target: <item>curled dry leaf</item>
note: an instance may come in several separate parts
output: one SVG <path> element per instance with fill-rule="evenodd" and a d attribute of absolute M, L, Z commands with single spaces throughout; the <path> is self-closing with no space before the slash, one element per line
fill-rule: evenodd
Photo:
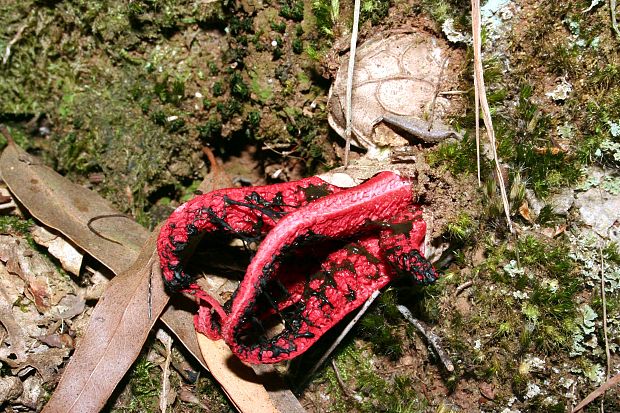
<path fill-rule="evenodd" d="M 148 231 L 128 217 L 122 216 L 108 202 L 95 193 L 71 182 L 51 169 L 43 165 L 16 145 L 10 144 L 4 151 L 0 160 L 0 173 L 12 192 L 35 218 L 66 236 L 77 246 L 91 255 L 115 273 L 119 274 L 135 261 L 142 246 L 148 238 Z M 171 306 L 161 318 L 200 363 L 205 365 L 199 350 L 192 324 L 192 315 L 185 311 L 176 311 Z M 0 242 L 0 260 L 3 256 L 2 245 Z M 89 222 L 94 232 L 88 228 Z"/>
<path fill-rule="evenodd" d="M 43 313 L 56 304 L 68 293 L 73 292 L 74 288 L 72 284 L 58 272 L 55 266 L 45 257 L 40 253 L 29 246 L 25 239 L 20 238 L 9 235 L 0 235 L 0 261 L 6 262 L 6 268 L 12 275 L 11 282 L 17 282 L 17 278 L 25 281 L 27 289 L 27 297 L 35 302 L 38 310 Z"/>
<path fill-rule="evenodd" d="M 74 411 L 94 411 L 103 405 L 122 376 L 137 356 L 154 320 L 169 298 L 163 291 L 158 265 L 145 258 L 133 265 L 131 273 L 125 272 L 114 279 L 93 313 L 86 335 L 66 369 L 57 389 L 44 411 L 70 411 L 64 406 L 73 406 Z M 74 184 L 32 159 L 32 157 L 13 145 L 9 145 L 0 159 L 0 172 L 11 189 L 34 217 L 67 236 L 72 242 L 92 255 L 117 274 L 137 258 L 141 242 L 149 237 L 144 228 L 125 217 L 121 217 L 108 203 L 96 194 Z M 187 311 L 187 300 L 179 299 L 173 301 L 161 318 L 164 322 L 203 365 L 207 365 L 201 355 L 193 325 L 192 313 Z M 304 410 L 291 392 L 279 390 L 270 396 L 283 406 L 282 411 L 299 412 Z M 93 228 L 100 234 L 93 234 L 86 226 L 93 217 L 105 215 L 106 226 Z M 228 358 L 228 352 L 205 353 L 218 363 Z M 147 295 L 148 290 L 152 293 L 151 311 L 152 318 L 144 319 L 149 301 Z M 106 377 L 106 388 L 96 385 L 102 374 Z M 255 378 L 247 375 L 239 381 L 254 384 Z M 216 379 L 222 383 L 227 377 L 213 372 Z M 141 317 L 121 317 L 138 311 Z M 234 404 L 238 394 L 234 391 L 229 394 Z M 150 258 L 146 245 L 141 255 Z M 207 191 L 217 189 L 205 185 L 200 188 Z M 223 181 L 220 177 L 213 184 Z M 127 297 L 133 291 L 135 296 Z M 49 197 L 54 202 L 46 202 Z M 152 279 L 151 285 L 146 281 Z"/>
<path fill-rule="evenodd" d="M 49 253 L 60 261 L 62 268 L 72 274 L 79 276 L 83 258 L 83 254 L 80 252 L 72 245 L 61 237 L 53 234 L 44 228 L 39 226 L 35 226 L 31 233 L 34 241 L 38 244 L 48 248 Z"/>
<path fill-rule="evenodd" d="M 116 272 L 128 268 L 133 261 L 119 256 L 119 244 L 138 252 L 145 239 L 146 230 L 128 217 L 119 217 L 118 211 L 109 203 L 93 192 L 81 186 L 72 183 L 15 145 L 8 145 L 3 152 L 0 164 L 0 173 L 14 195 L 38 220 L 62 233 L 79 246 L 85 241 L 89 247 L 87 252 L 108 267 L 113 262 L 118 266 L 110 269 Z M 91 225 L 99 234 L 85 229 L 86 223 L 95 218 Z M 78 244 L 77 239 L 84 240 Z"/>
<path fill-rule="evenodd" d="M 120 274 L 111 281 L 109 287 L 93 311 L 89 325 L 74 355 L 68 364 L 57 388 L 43 412 L 95 412 L 102 408 L 118 383 L 135 360 L 152 326 L 167 303 L 168 298 L 164 290 L 159 268 L 154 249 L 155 237 L 151 237 L 142 250 L 140 255 L 132 267 Z M 150 315 L 144 303 L 149 302 L 148 291 L 152 292 L 151 300 L 152 310 Z"/>

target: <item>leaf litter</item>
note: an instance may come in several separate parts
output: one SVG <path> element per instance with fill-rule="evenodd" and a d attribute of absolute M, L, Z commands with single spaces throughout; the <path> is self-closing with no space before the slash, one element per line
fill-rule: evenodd
<path fill-rule="evenodd" d="M 168 297 L 163 288 L 159 266 L 154 257 L 152 244 L 147 243 L 140 256 L 142 260 L 112 280 L 91 316 L 92 321 L 74 356 L 67 367 L 56 391 L 43 411 L 53 411 L 70 406 L 69 411 L 95 411 L 102 408 L 117 384 L 136 358 L 154 322 L 167 303 Z M 106 201 L 61 177 L 15 146 L 11 145 L 12 150 L 6 150 L 0 162 L 0 168 L 6 181 L 33 215 L 51 227 L 66 235 L 78 246 L 90 253 L 111 269 L 119 272 L 136 253 L 135 248 L 139 240 L 135 236 L 145 234 L 146 230 L 138 226 L 134 235 L 129 237 L 129 248 L 115 239 L 123 239 L 117 229 L 131 220 L 108 209 Z M 271 398 L 261 385 L 250 381 L 247 371 L 240 380 L 237 372 L 232 374 L 238 378 L 232 385 L 216 374 L 235 405 L 242 411 L 251 411 L 261 397 L 265 406 L 271 406 L 275 398 L 282 411 L 302 411 L 298 401 L 289 391 L 278 390 Z M 162 319 L 197 358 L 204 364 L 197 346 L 190 311 L 170 306 Z M 227 361 L 231 356 L 229 349 L 215 348 L 209 343 L 201 345 L 204 354 L 217 361 L 216 366 L 225 366 L 221 373 L 226 373 L 230 368 Z M 94 239 L 88 228 L 93 212 L 111 220 L 124 220 L 123 224 L 104 226 L 99 239 Z M 60 213 L 47 212 L 48 203 L 40 201 L 40 193 L 57 198 L 56 202 L 73 204 L 68 208 L 54 209 Z M 42 336 L 52 347 L 63 346 L 63 337 Z M 88 206 L 75 199 L 87 191 Z M 22 177 L 34 175 L 29 186 L 22 185 Z M 215 175 L 204 186 L 222 181 L 222 176 Z M 237 394 L 243 393 L 244 386 L 248 389 L 244 400 L 239 403 Z M 104 386 L 98 378 L 103 375 L 107 378 Z M 20 171 L 25 168 L 30 170 L 34 164 L 37 171 Z M 45 241 L 50 237 L 43 233 L 40 237 Z M 102 249 L 98 242 L 105 244 Z"/>

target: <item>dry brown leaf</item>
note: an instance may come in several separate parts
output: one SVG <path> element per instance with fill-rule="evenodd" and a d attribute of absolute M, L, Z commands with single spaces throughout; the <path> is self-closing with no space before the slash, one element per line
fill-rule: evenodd
<path fill-rule="evenodd" d="M 26 358 L 26 346 L 24 333 L 21 328 L 16 322 L 9 305 L 0 297 L 0 322 L 4 327 L 6 329 L 11 346 L 8 348 L 0 348 L 0 360 L 12 366 L 20 365 Z"/>
<path fill-rule="evenodd" d="M 137 257 L 141 247 L 150 235 L 146 229 L 127 217 L 118 217 L 119 213 L 104 199 L 97 194 L 72 182 L 46 166 L 14 144 L 9 144 L 0 157 L 0 174 L 13 193 L 35 218 L 66 236 L 76 245 L 93 256 L 117 275 L 132 264 Z M 206 367 L 195 337 L 192 314 L 186 312 L 170 309 L 161 317 L 163 321 L 202 365 Z M 88 230 L 88 221 L 98 216 L 106 217 L 92 223 L 93 227 L 100 235 Z"/>
<path fill-rule="evenodd" d="M 83 254 L 79 251 L 62 237 L 52 233 L 42 227 L 37 225 L 30 231 L 34 241 L 38 244 L 48 248 L 49 253 L 60 261 L 62 268 L 72 274 L 79 276 L 83 258 Z"/>
<path fill-rule="evenodd" d="M 519 212 L 522 217 L 530 223 L 534 223 L 534 219 L 533 217 L 527 201 L 524 201 L 519 208 Z"/>
<path fill-rule="evenodd" d="M 90 253 L 115 273 L 119 272 L 135 259 L 139 240 L 147 238 L 148 233 L 145 229 L 127 218 L 119 218 L 107 202 L 94 193 L 72 183 L 52 170 L 38 163 L 33 157 L 13 145 L 9 145 L 0 159 L 0 172 L 12 191 L 33 216 L 64 234 L 79 247 Z M 45 410 L 51 412 L 62 406 L 62 402 L 76 400 L 76 411 L 85 411 L 103 405 L 119 380 L 138 354 L 149 330 L 160 310 L 155 305 L 155 295 L 160 305 L 163 296 L 167 302 L 168 297 L 163 288 L 159 266 L 155 265 L 157 274 L 153 273 L 153 285 L 152 320 L 117 318 L 119 314 L 110 313 L 114 320 L 106 319 L 107 310 L 126 313 L 130 310 L 143 314 L 149 299 L 145 297 L 127 302 L 126 292 L 146 293 L 149 285 L 144 285 L 145 272 L 151 269 L 140 267 L 137 262 L 131 268 L 132 277 L 129 270 L 115 278 L 95 309 L 85 337 L 66 369 L 56 391 Z M 162 317 L 163 321 L 203 366 L 207 367 L 198 347 L 192 313 L 183 308 L 189 300 L 177 296 Z M 305 411 L 292 392 L 280 389 L 269 392 L 273 402 L 277 403 L 282 411 L 293 412 Z M 206 192 L 214 190 L 228 180 L 216 163 L 212 163 L 212 178 L 203 182 L 199 189 Z M 125 323 L 132 321 L 135 331 L 126 342 L 118 341 L 128 330 L 121 330 L 115 335 L 111 332 L 102 332 L 103 324 L 115 326 L 118 321 Z M 87 229 L 88 220 L 99 215 L 108 215 L 100 229 L 96 228 L 103 238 Z M 83 195 L 82 200 L 88 200 L 90 215 L 83 211 L 83 202 L 66 208 L 58 207 L 58 203 L 66 202 L 71 203 L 78 199 L 77 194 Z M 221 384 L 231 389 L 226 371 L 211 372 Z M 108 385 L 105 389 L 93 385 L 103 369 Z M 236 400 L 248 391 L 243 388 L 233 390 L 229 395 L 234 404 L 239 404 Z M 215 360 L 220 360 L 230 352 L 226 350 L 203 354 Z M 120 241 L 119 228 L 125 225 L 123 233 L 132 232 L 125 243 Z M 48 205 L 42 196 L 58 196 L 61 200 Z M 35 182 L 24 186 L 24 176 L 34 176 Z M 112 350 L 119 345 L 125 350 L 124 355 Z M 151 259 L 156 259 L 155 247 L 152 242 Z M 110 341 L 109 346 L 101 347 L 106 338 Z M 116 293 L 126 301 L 121 303 L 116 297 Z M 94 346 L 87 344 L 94 340 L 100 345 Z M 146 246 L 141 255 L 149 255 Z M 47 208 L 53 208 L 56 212 L 51 214 Z M 258 386 L 265 391 L 261 385 L 250 382 L 253 386 Z M 214 162 L 214 157 L 210 153 L 209 159 Z M 95 365 L 91 359 L 100 360 Z M 254 406 L 250 406 L 250 411 L 255 411 Z M 74 373 L 78 368 L 81 374 Z"/>
<path fill-rule="evenodd" d="M 221 384 L 224 390 L 233 401 L 238 410 L 242 412 L 247 412 L 276 413 L 280 411 L 274 407 L 269 394 L 262 385 L 253 381 L 254 375 L 252 369 L 244 364 L 238 359 L 233 354 L 226 344 L 222 341 L 213 341 L 201 334 L 198 334 L 198 339 L 199 345 L 203 354 L 217 354 L 217 357 L 209 357 L 207 361 L 210 370 L 214 376 L 222 378 Z M 287 409 L 280 413 L 288 413 Z"/>
<path fill-rule="evenodd" d="M 87 330 L 74 355 L 66 367 L 58 387 L 45 407 L 43 412 L 95 412 L 102 408 L 118 383 L 136 359 L 151 328 L 168 301 L 168 296 L 165 292 L 155 247 L 157 230 L 145 244 L 138 258 L 128 270 L 120 274 L 111 281 L 108 288 L 93 311 Z M 151 315 L 145 304 L 151 302 Z"/>
<path fill-rule="evenodd" d="M 119 244 L 135 251 L 139 250 L 144 242 L 146 230 L 128 217 L 118 217 L 119 213 L 108 202 L 92 191 L 72 183 L 15 145 L 10 143 L 5 149 L 0 160 L 0 173 L 16 198 L 39 220 L 48 226 L 58 230 L 78 245 L 76 239 L 87 239 L 79 245 L 88 244 L 88 253 L 108 267 L 112 262 L 119 267 L 109 269 L 117 273 L 129 267 L 133 261 L 126 258 L 119 262 Z M 101 235 L 85 230 L 85 223 L 92 219 L 98 219 L 91 224 Z"/>

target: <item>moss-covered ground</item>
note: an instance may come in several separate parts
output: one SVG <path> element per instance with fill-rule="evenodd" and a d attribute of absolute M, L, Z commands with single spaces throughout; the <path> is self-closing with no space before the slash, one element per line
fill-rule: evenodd
<path fill-rule="evenodd" d="M 444 227 L 442 239 L 452 246 L 440 266 L 441 280 L 425 290 L 399 284 L 384 292 L 332 358 L 309 382 L 303 373 L 316 354 L 288 366 L 287 376 L 306 408 L 311 411 L 410 412 L 565 412 L 605 380 L 608 348 L 612 375 L 620 370 L 620 255 L 618 245 L 589 231 L 580 222 L 577 212 L 554 213 L 551 198 L 564 188 L 579 193 L 593 187 L 617 196 L 620 192 L 620 58 L 606 1 L 587 11 L 592 1 L 555 2 L 514 0 L 499 39 L 485 31 L 485 75 L 501 160 L 505 162 L 516 235 L 508 233 L 491 164 L 483 158 L 481 198 L 483 211 L 462 211 Z M 343 143 L 327 130 L 326 111 L 330 48 L 341 43 L 350 29 L 351 5 L 332 0 L 213 1 L 13 1 L 1 0 L 0 19 L 0 117 L 23 147 L 42 156 L 53 168 L 93 188 L 150 228 L 190 194 L 209 169 L 201 148 L 208 146 L 222 159 L 232 159 L 250 146 L 254 167 L 253 184 L 273 181 L 272 165 L 293 178 L 339 165 L 334 147 Z M 365 32 L 417 22 L 440 36 L 447 21 L 464 34 L 469 32 L 469 2 L 425 0 L 365 0 L 362 5 Z M 462 91 L 469 104 L 451 122 L 467 133 L 461 142 L 441 145 L 426 156 L 431 167 L 456 177 L 476 175 L 472 77 L 470 67 L 464 69 Z M 159 385 L 154 367 L 143 357 L 137 362 L 125 386 L 135 399 L 119 397 L 111 409 L 121 411 L 156 411 Z M 421 335 L 401 317 L 395 305 L 404 304 L 438 336 L 456 368 L 448 373 Z M 231 409 L 207 377 L 193 387 L 208 394 L 213 412 Z M 2 217 L 0 231 L 25 233 L 29 222 Z M 617 388 L 605 396 L 605 411 L 620 411 Z M 604 268 L 606 301 L 601 301 L 601 264 Z M 544 207 L 534 215 L 532 199 L 539 200 Z M 191 411 L 192 406 L 179 402 L 175 411 Z M 607 346 L 603 328 L 603 304 L 606 308 Z M 558 87 L 568 84 L 571 91 L 561 97 Z M 594 167 L 604 171 L 603 178 L 591 175 Z M 469 45 L 453 44 L 472 55 Z M 598 401 L 585 411 L 599 411 Z"/>

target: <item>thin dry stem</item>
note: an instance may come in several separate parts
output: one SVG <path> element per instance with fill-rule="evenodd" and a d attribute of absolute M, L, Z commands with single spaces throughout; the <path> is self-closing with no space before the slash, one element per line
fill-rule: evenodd
<path fill-rule="evenodd" d="M 378 296 L 381 291 L 375 291 L 366 301 L 365 303 L 357 314 L 349 323 L 335 341 L 316 364 L 314 366 L 308 375 L 308 377 L 311 377 L 325 361 L 359 320 Z"/>
<path fill-rule="evenodd" d="M 11 49 L 13 45 L 19 41 L 24 31 L 28 25 L 28 23 L 26 23 L 21 26 L 18 29 L 14 37 L 10 40 L 5 49 L 5 53 L 3 57 L 2 64 L 5 65 L 8 63 L 9 58 L 11 54 Z"/>
<path fill-rule="evenodd" d="M 606 297 L 605 286 L 605 279 L 604 256 L 601 245 L 599 247 L 599 251 L 601 259 L 601 294 L 603 314 L 603 327 L 605 348 L 606 358 L 606 378 L 608 381 L 610 377 L 611 367 L 611 357 L 610 353 L 608 336 L 607 315 Z"/>
<path fill-rule="evenodd" d="M 455 296 L 457 296 L 463 292 L 466 289 L 472 286 L 473 285 L 473 281 L 470 280 L 458 286 L 455 291 Z"/>
<path fill-rule="evenodd" d="M 162 370 L 162 387 L 160 395 L 159 406 L 161 412 L 164 413 L 167 411 L 168 402 L 170 390 L 170 367 L 172 356 L 171 352 L 173 339 L 169 334 L 162 335 L 162 341 L 165 347 L 165 361 Z"/>
<path fill-rule="evenodd" d="M 616 385 L 620 384 L 620 374 L 618 374 L 611 378 L 604 383 L 592 392 L 575 407 L 572 411 L 572 413 L 576 413 L 584 408 L 597 398 L 603 394 L 609 389 Z"/>
<path fill-rule="evenodd" d="M 440 338 L 435 334 L 425 328 L 419 320 L 415 319 L 407 307 L 398 304 L 397 308 L 406 319 L 424 336 L 435 352 L 441 361 L 447 372 L 454 372 L 454 366 L 448 354 L 443 349 L 440 344 Z"/>
<path fill-rule="evenodd" d="M 347 169 L 349 162 L 349 158 L 352 130 L 352 93 L 354 69 L 356 53 L 356 49 L 358 34 L 358 30 L 361 4 L 361 0 L 355 0 L 354 9 L 354 18 L 352 30 L 350 50 L 347 77 L 346 100 L 346 124 L 345 135 L 346 139 L 344 159 L 344 165 Z"/>
<path fill-rule="evenodd" d="M 338 383 L 346 397 L 350 398 L 352 396 L 349 390 L 341 377 L 339 370 L 336 364 L 334 358 L 333 360 L 332 358 L 331 363 L 333 369 Z"/>
<path fill-rule="evenodd" d="M 486 95 L 486 90 L 483 75 L 483 71 L 481 51 L 481 25 L 480 4 L 480 0 L 471 0 L 472 8 L 472 31 L 474 48 L 474 84 L 476 91 L 476 119 L 478 116 L 478 102 L 482 111 L 484 123 L 490 143 L 491 150 L 495 165 L 496 173 L 508 226 L 511 233 L 515 233 L 511 220 L 509 203 L 504 180 L 496 149 L 496 142 L 491 115 Z M 478 122 L 476 122 L 477 135 L 478 171 L 479 184 L 480 182 L 480 163 L 479 159 L 480 145 L 478 126 Z"/>

